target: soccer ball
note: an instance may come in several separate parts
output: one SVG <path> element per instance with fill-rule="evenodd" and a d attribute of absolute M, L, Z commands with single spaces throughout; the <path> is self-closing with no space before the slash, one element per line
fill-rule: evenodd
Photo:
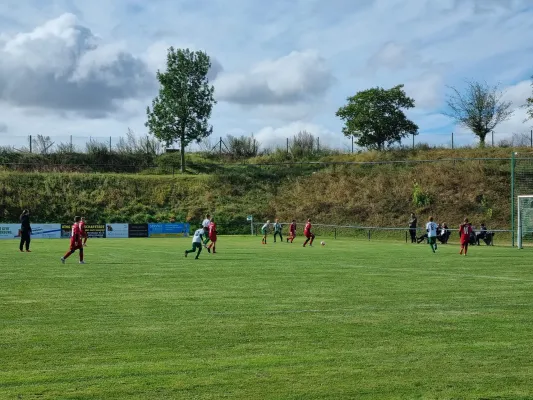
<path fill-rule="evenodd" d="M 320 244 L 323 246 L 325 246 L 326 242 L 325 244 L 325 241 L 321 241 Z"/>

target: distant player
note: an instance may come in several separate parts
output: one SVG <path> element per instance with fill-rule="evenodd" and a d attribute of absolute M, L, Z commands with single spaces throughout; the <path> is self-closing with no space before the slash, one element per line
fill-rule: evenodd
<path fill-rule="evenodd" d="M 266 245 L 267 243 L 267 238 L 270 228 L 270 220 L 267 220 L 266 222 L 261 229 L 261 232 L 263 236 L 262 240 L 262 244 Z"/>
<path fill-rule="evenodd" d="M 83 240 L 83 246 L 85 247 L 87 242 L 88 236 L 88 235 L 85 228 L 85 218 L 83 217 L 81 217 L 81 221 L 80 221 L 79 225 L 81 236 Z"/>
<path fill-rule="evenodd" d="M 80 229 L 79 224 L 81 220 L 81 217 L 77 216 L 74 219 L 74 223 L 72 227 L 70 242 L 70 248 L 68 252 L 61 258 L 61 263 L 65 264 L 66 259 L 70 257 L 77 250 L 79 250 L 79 254 L 80 264 L 85 264 L 84 259 L 84 254 L 83 250 L 82 237 Z"/>
<path fill-rule="evenodd" d="M 292 222 L 289 227 L 289 235 L 287 238 L 287 243 L 290 241 L 292 243 L 296 236 L 296 220 L 293 219 Z"/>
<path fill-rule="evenodd" d="M 282 226 L 280 222 L 279 224 L 279 219 L 275 219 L 274 228 L 274 243 L 276 243 L 276 239 L 279 234 L 280 240 L 281 241 L 283 240 L 282 233 Z"/>
<path fill-rule="evenodd" d="M 202 226 L 204 230 L 204 236 L 205 240 L 203 241 L 203 245 L 207 250 L 207 244 L 209 241 L 210 240 L 208 235 L 209 231 L 209 226 L 211 222 L 211 218 L 210 214 L 206 214 L 205 218 L 202 223 Z"/>
<path fill-rule="evenodd" d="M 434 254 L 437 250 L 437 225 L 434 221 L 433 217 L 431 215 L 426 225 L 426 229 L 428 241 L 428 242 Z"/>
<path fill-rule="evenodd" d="M 211 248 L 213 254 L 216 254 L 217 231 L 216 228 L 217 230 L 216 224 L 213 218 L 212 217 L 209 225 L 208 232 L 209 239 L 211 242 L 207 248 L 208 252 L 211 253 Z"/>
<path fill-rule="evenodd" d="M 304 236 L 306 237 L 306 241 L 303 245 L 304 248 L 309 242 L 309 246 L 312 247 L 315 236 L 312 232 L 311 230 L 312 228 L 311 221 L 312 220 L 308 219 L 306 224 L 304 228 Z"/>
<path fill-rule="evenodd" d="M 190 250 L 186 250 L 185 253 L 185 257 L 187 257 L 189 253 L 195 253 L 197 250 L 197 253 L 194 259 L 198 259 L 200 254 L 202 251 L 202 247 L 205 235 L 205 231 L 204 227 L 201 228 L 197 230 L 196 230 L 193 236 L 192 243 L 192 249 Z"/>
<path fill-rule="evenodd" d="M 470 240 L 471 235 L 473 234 L 473 230 L 472 227 L 467 218 L 465 218 L 464 223 L 460 225 L 459 229 L 460 235 L 460 239 L 461 249 L 459 254 L 467 256 L 468 248 Z"/>

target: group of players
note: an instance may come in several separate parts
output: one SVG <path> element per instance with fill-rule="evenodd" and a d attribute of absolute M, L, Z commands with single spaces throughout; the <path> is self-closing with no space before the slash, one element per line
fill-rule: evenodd
<path fill-rule="evenodd" d="M 196 253 L 195 259 L 198 259 L 204 247 L 210 253 L 216 254 L 217 231 L 217 227 L 213 218 L 208 214 L 202 223 L 202 227 L 194 232 L 192 240 L 192 248 L 184 252 L 185 257 L 192 253 Z M 281 241 L 283 241 L 282 226 L 278 219 L 276 219 L 273 226 L 268 219 L 261 229 L 262 236 L 262 244 L 266 245 L 268 236 L 273 227 L 274 233 L 274 243 L 276 243 L 278 235 Z M 304 247 L 308 246 L 312 247 L 316 234 L 312 233 L 312 227 L 311 220 L 308 219 L 304 228 L 304 235 L 306 239 L 302 246 Z M 287 243 L 292 243 L 296 237 L 296 220 L 293 220 L 289 227 L 289 235 L 286 239 Z"/>
<path fill-rule="evenodd" d="M 267 239 L 269 234 L 272 229 L 274 230 L 274 243 L 276 243 L 277 236 L 279 236 L 280 240 L 283 241 L 282 230 L 282 225 L 277 218 L 273 225 L 273 227 L 269 219 L 261 228 L 262 238 L 262 244 L 265 245 L 267 244 Z M 302 246 L 305 247 L 309 244 L 310 247 L 312 247 L 315 237 L 315 236 L 312 232 L 312 228 L 311 219 L 308 219 L 304 228 L 304 236 L 306 239 Z M 293 219 L 289 227 L 289 235 L 286 239 L 287 243 L 293 243 L 296 236 L 296 220 Z"/>
<path fill-rule="evenodd" d="M 195 259 L 199 258 L 203 248 L 207 249 L 208 253 L 216 254 L 217 232 L 217 227 L 214 219 L 208 213 L 202 223 L 202 227 L 194 232 L 192 243 L 192 248 L 184 253 L 185 257 L 192 253 L 196 253 Z M 79 264 L 85 264 L 84 257 L 84 248 L 88 239 L 88 235 L 85 229 L 85 218 L 76 216 L 73 223 L 71 232 L 70 245 L 69 249 L 60 260 L 64 264 L 69 257 L 77 251 L 79 251 Z M 273 228 L 274 234 L 274 244 L 278 236 L 283 242 L 282 225 L 277 218 L 273 225 L 268 219 L 261 229 L 262 237 L 262 244 L 266 246 L 269 233 Z M 460 255 L 467 255 L 470 237 L 473 233 L 472 228 L 467 218 L 465 218 L 459 229 L 461 237 L 460 241 L 461 245 Z M 438 227 L 431 215 L 428 220 L 426 227 L 428 242 L 433 253 L 437 252 L 437 231 Z M 312 246 L 316 235 L 312 231 L 311 219 L 308 219 L 304 228 L 304 236 L 306 239 L 302 247 Z M 293 220 L 289 226 L 289 235 L 286 239 L 287 243 L 292 243 L 296 237 L 296 220 Z"/>
<path fill-rule="evenodd" d="M 186 258 L 190 253 L 196 253 L 195 259 L 198 259 L 202 251 L 202 248 L 206 248 L 209 253 L 216 254 L 217 231 L 217 227 L 214 219 L 208 213 L 202 223 L 202 227 L 194 232 L 192 242 L 192 248 L 184 253 Z"/>
<path fill-rule="evenodd" d="M 463 222 L 459 228 L 461 249 L 459 254 L 462 255 L 467 256 L 468 249 L 470 241 L 470 238 L 473 233 L 473 229 L 469 221 L 466 217 Z M 433 253 L 437 252 L 437 233 L 438 225 L 434 222 L 434 218 L 430 216 L 426 225 L 426 230 L 427 234 L 428 242 Z"/>
<path fill-rule="evenodd" d="M 88 237 L 85 227 L 85 218 L 83 217 L 77 216 L 74 218 L 74 222 L 71 229 L 70 246 L 69 250 L 65 254 L 60 260 L 64 264 L 67 259 L 73 254 L 77 251 L 79 251 L 79 264 L 85 264 L 84 257 L 84 248 L 86 245 Z"/>

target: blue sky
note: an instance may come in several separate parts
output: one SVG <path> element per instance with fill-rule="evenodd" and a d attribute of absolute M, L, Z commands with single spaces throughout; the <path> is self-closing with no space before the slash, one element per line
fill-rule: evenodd
<path fill-rule="evenodd" d="M 496 129 L 496 141 L 532 129 L 532 122 L 524 123 L 525 111 L 519 107 L 531 93 L 530 78 L 533 71 L 533 8 L 532 0 L 304 0 L 282 1 L 232 0 L 154 0 L 150 1 L 4 0 L 0 5 L 0 144 L 19 144 L 27 134 L 45 134 L 61 141 L 71 135 L 78 137 L 123 136 L 129 127 L 139 135 L 145 134 L 145 109 L 157 91 L 155 71 L 163 67 L 168 46 L 207 50 L 216 66 L 212 72 L 217 103 L 213 114 L 214 140 L 221 136 L 253 133 L 266 146 L 284 143 L 285 139 L 305 129 L 333 147 L 348 148 L 350 144 L 341 134 L 342 123 L 335 116 L 335 111 L 345 103 L 347 97 L 373 86 L 391 87 L 402 82 L 418 107 L 408 114 L 420 127 L 419 143 L 449 144 L 453 130 L 457 144 L 474 144 L 474 137 L 467 130 L 455 126 L 441 114 L 445 103 L 446 85 L 462 86 L 464 79 L 486 80 L 490 84 L 500 83 L 517 109 L 512 118 Z"/>

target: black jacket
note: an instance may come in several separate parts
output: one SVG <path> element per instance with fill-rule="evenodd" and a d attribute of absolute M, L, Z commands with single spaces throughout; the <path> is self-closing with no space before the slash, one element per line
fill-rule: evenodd
<path fill-rule="evenodd" d="M 20 219 L 21 225 L 21 231 L 24 232 L 31 232 L 30 220 L 29 215 L 22 215 Z"/>

